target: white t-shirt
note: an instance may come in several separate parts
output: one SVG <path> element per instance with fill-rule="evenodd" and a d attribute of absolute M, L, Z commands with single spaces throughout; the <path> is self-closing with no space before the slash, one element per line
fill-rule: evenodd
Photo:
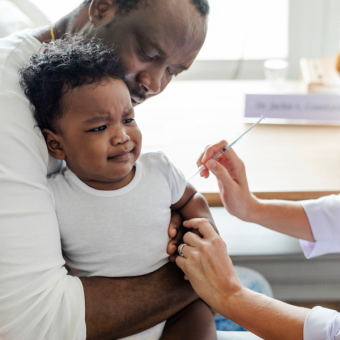
<path fill-rule="evenodd" d="M 299 241 L 306 257 L 309 258 L 331 253 L 340 253 L 340 196 L 332 195 L 315 200 L 302 201 L 301 203 L 308 217 L 312 230 L 316 242 L 310 242 L 303 240 Z M 340 340 L 340 315 L 337 311 L 315 306 L 311 311 L 306 318 L 304 326 L 304 340 Z"/>
<path fill-rule="evenodd" d="M 48 181 L 48 185 L 54 198 L 55 206 L 59 223 L 63 251 L 66 262 L 70 269 L 70 274 L 82 277 L 96 276 L 115 277 L 121 277 L 145 275 L 158 269 L 168 262 L 167 245 L 169 241 L 168 230 L 171 214 L 171 206 L 179 201 L 183 195 L 186 187 L 186 181 L 183 175 L 168 159 L 163 153 L 159 152 L 141 154 L 136 163 L 135 176 L 128 185 L 118 190 L 104 191 L 93 189 L 80 180 L 70 169 L 64 167 L 58 174 L 52 175 Z"/>
<path fill-rule="evenodd" d="M 62 340 L 84 340 L 86 336 L 84 295 L 82 283 L 78 278 L 67 275 L 61 250 L 59 227 L 54 208 L 47 185 L 46 173 L 58 171 L 59 164 L 49 156 L 45 142 L 35 122 L 27 100 L 19 84 L 20 77 L 18 72 L 29 60 L 30 55 L 39 51 L 41 43 L 30 35 L 30 31 L 26 30 L 0 40 L 0 339 L 5 340 Z"/>
<path fill-rule="evenodd" d="M 186 187 L 186 181 L 183 175 L 168 159 L 162 152 L 142 154 L 137 161 L 135 175 L 132 181 L 126 186 L 118 190 L 110 191 L 102 191 L 93 189 L 80 180 L 70 169 L 64 168 L 57 174 L 51 176 L 48 183 L 55 206 L 59 223 L 63 250 L 66 262 L 70 269 L 70 274 L 82 277 L 96 276 L 117 277 L 137 276 L 147 274 L 158 269 L 168 262 L 167 245 L 169 241 L 168 230 L 171 214 L 170 206 L 178 202 L 183 195 Z M 125 340 L 158 340 L 162 334 L 166 322 L 163 322 L 141 333 L 125 338 Z"/>

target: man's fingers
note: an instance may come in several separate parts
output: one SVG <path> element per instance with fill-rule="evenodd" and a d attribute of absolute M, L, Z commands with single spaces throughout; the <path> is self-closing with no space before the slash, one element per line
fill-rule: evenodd
<path fill-rule="evenodd" d="M 168 243 L 167 252 L 169 255 L 173 255 L 176 252 L 178 245 L 182 243 L 183 237 L 185 232 L 184 228 L 180 228 L 177 232 L 176 236 Z"/>
<path fill-rule="evenodd" d="M 168 232 L 170 238 L 174 238 L 176 235 L 178 230 L 181 226 L 182 220 L 180 216 L 177 212 L 173 211 L 171 213 L 171 219 L 169 227 Z"/>
<path fill-rule="evenodd" d="M 188 228 L 193 228 L 199 230 L 199 231 L 203 236 L 203 238 L 209 238 L 209 237 L 217 235 L 216 231 L 214 229 L 210 223 L 205 219 L 200 218 L 196 218 L 194 219 L 193 219 L 186 221 L 183 222 L 183 225 Z"/>
<path fill-rule="evenodd" d="M 178 255 L 176 251 L 174 254 L 169 256 L 169 261 L 174 263 L 175 261 L 176 263 L 176 260 L 179 255 Z"/>
<path fill-rule="evenodd" d="M 168 243 L 167 250 L 167 252 L 170 256 L 174 254 L 176 254 L 175 253 L 177 249 L 177 245 L 182 242 L 181 241 L 183 237 L 184 233 L 184 229 L 182 227 L 181 229 L 181 224 L 182 220 L 180 216 L 177 212 L 172 211 L 171 215 L 171 219 L 168 231 L 169 237 L 173 239 Z"/>

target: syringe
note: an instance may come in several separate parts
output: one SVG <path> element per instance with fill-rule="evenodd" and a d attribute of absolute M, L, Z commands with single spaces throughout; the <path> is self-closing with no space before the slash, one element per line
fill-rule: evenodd
<path fill-rule="evenodd" d="M 254 124 L 236 139 L 231 143 L 229 144 L 212 157 L 214 160 L 219 161 L 220 158 L 223 153 L 224 153 L 232 147 L 246 134 L 263 120 L 264 118 L 262 115 L 261 118 Z M 207 168 L 205 166 L 203 163 L 194 174 L 187 179 L 187 183 L 188 182 L 203 170 Z"/>

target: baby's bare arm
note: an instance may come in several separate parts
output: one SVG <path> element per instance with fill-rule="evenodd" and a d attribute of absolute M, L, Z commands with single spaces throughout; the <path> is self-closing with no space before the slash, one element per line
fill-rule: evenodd
<path fill-rule="evenodd" d="M 186 189 L 182 197 L 179 202 L 178 202 L 172 206 L 172 210 L 177 210 L 180 214 L 183 220 L 183 221 L 192 219 L 193 218 L 204 218 L 208 220 L 217 232 L 218 232 L 214 222 L 207 202 L 203 196 L 199 193 L 196 190 L 190 183 L 187 183 Z"/>

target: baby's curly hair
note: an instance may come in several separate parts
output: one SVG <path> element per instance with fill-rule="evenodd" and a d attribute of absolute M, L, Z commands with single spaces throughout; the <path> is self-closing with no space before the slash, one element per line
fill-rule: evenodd
<path fill-rule="evenodd" d="M 86 39 L 86 37 L 77 35 L 66 35 L 65 38 L 43 45 L 42 52 L 35 54 L 30 57 L 30 63 L 20 70 L 21 79 L 20 83 L 24 91 L 30 102 L 33 113 L 38 125 L 41 130 L 48 129 L 55 132 L 57 129 L 55 122 L 62 117 L 64 109 L 62 99 L 63 96 L 71 89 L 85 85 L 98 82 L 104 78 L 123 79 L 123 72 L 116 53 L 114 49 L 106 46 L 98 39 Z"/>

